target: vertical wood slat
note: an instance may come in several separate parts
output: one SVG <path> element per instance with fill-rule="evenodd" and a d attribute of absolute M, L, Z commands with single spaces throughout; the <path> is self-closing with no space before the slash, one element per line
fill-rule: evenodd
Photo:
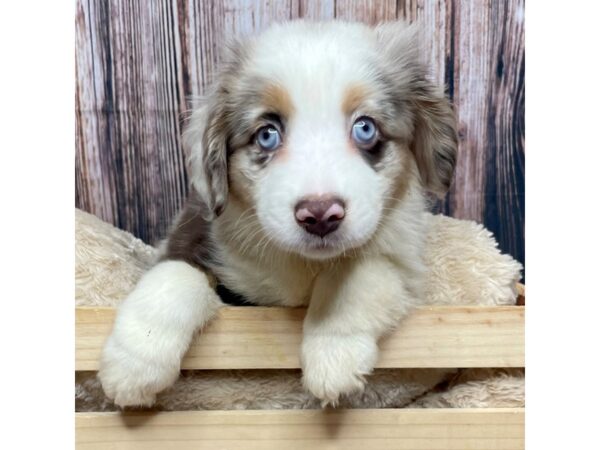
<path fill-rule="evenodd" d="M 180 24 L 178 37 L 182 47 L 181 63 L 183 70 L 183 79 L 181 88 L 190 100 L 204 95 L 206 87 L 213 82 L 222 49 L 226 44 L 229 37 L 242 35 L 248 35 L 266 27 L 273 22 L 286 20 L 298 17 L 299 5 L 292 0 L 269 2 L 260 1 L 228 0 L 221 2 L 207 2 L 203 0 L 178 0 L 177 5 Z"/>
<path fill-rule="evenodd" d="M 79 100 L 78 119 L 81 137 L 77 149 L 79 167 L 87 167 L 97 171 L 102 190 L 90 182 L 93 199 L 102 196 L 102 205 L 110 204 L 99 209 L 89 208 L 102 218 L 130 231 L 145 240 L 152 241 L 160 234 L 183 202 L 186 191 L 186 180 L 179 140 L 179 114 L 184 101 L 179 92 L 177 53 L 173 31 L 177 29 L 173 5 L 169 0 L 145 3 L 121 1 L 102 2 L 98 1 L 80 2 L 78 10 L 77 35 L 87 37 L 77 48 L 77 61 L 92 59 L 92 71 L 78 70 L 77 96 Z M 89 123 L 95 124 L 97 131 L 85 124 Z M 109 197 L 102 189 L 111 191 Z"/>
<path fill-rule="evenodd" d="M 495 3 L 492 12 L 492 23 L 500 24 L 495 39 L 491 83 L 490 108 L 491 112 L 488 127 L 490 131 L 487 141 L 489 157 L 487 169 L 485 212 L 483 222 L 496 236 L 501 248 L 523 261 L 525 257 L 524 251 L 524 173 L 525 169 L 524 150 L 525 132 L 524 128 L 525 92 L 524 78 L 525 62 L 524 35 L 524 0 L 515 0 Z"/>
<path fill-rule="evenodd" d="M 332 20 L 335 16 L 335 4 L 334 0 L 298 0 L 298 17 L 310 20 Z"/>
<path fill-rule="evenodd" d="M 335 0 L 335 17 L 341 19 L 353 21 L 359 21 L 374 25 L 379 22 L 395 20 L 397 17 L 397 2 L 394 0 Z"/>
<path fill-rule="evenodd" d="M 473 3 L 455 2 L 454 98 L 459 124 L 460 150 L 454 187 L 449 197 L 449 211 L 453 216 L 483 222 L 496 236 L 503 251 L 509 252 L 519 260 L 524 262 L 524 116 L 524 69 L 523 0 L 511 0 L 499 1 L 487 0 Z"/>
<path fill-rule="evenodd" d="M 213 79 L 221 48 L 230 35 L 249 34 L 263 29 L 272 22 L 295 18 L 359 20 L 370 24 L 397 18 L 420 22 L 427 44 L 423 57 L 431 66 L 431 78 L 447 85 L 448 94 L 454 99 L 459 121 L 461 141 L 456 180 L 444 207 L 446 214 L 481 221 L 496 234 L 501 248 L 523 261 L 524 196 L 523 87 L 523 0 L 512 0 L 471 2 L 414 0 L 382 1 L 334 0 L 315 1 L 307 0 L 227 0 L 223 2 L 207 2 L 200 0 L 155 0 L 151 2 L 78 0 L 76 23 L 77 88 L 76 97 L 76 205 L 152 243 L 162 237 L 171 219 L 181 204 L 186 193 L 186 179 L 180 142 L 181 120 L 190 104 L 189 99 L 202 95 Z"/>
<path fill-rule="evenodd" d="M 483 222 L 496 236 L 502 249 L 524 263 L 524 59 L 523 0 L 485 1 L 468 3 L 453 1 L 400 0 L 398 4 L 398 17 L 412 22 L 418 19 L 427 43 L 423 57 L 431 67 L 431 78 L 441 84 L 446 84 L 447 92 L 454 103 L 459 123 L 459 154 L 455 181 L 446 201 L 445 212 L 455 217 Z"/>
<path fill-rule="evenodd" d="M 460 162 L 457 168 L 455 188 L 453 192 L 451 210 L 461 218 L 476 220 L 483 217 L 484 203 L 483 188 L 485 184 L 485 169 L 487 161 L 487 151 L 481 151 L 481 145 L 486 142 L 488 109 L 489 79 L 491 69 L 490 50 L 492 36 L 494 31 L 490 26 L 489 10 L 491 0 L 485 0 L 466 7 L 457 3 L 457 20 L 460 25 L 455 29 L 457 50 L 454 63 L 456 76 L 454 101 L 457 113 L 460 143 Z"/>
<path fill-rule="evenodd" d="M 258 0 L 227 0 L 225 11 L 225 26 L 224 30 L 226 34 L 246 35 L 264 29 L 274 22 L 280 22 L 294 18 L 296 9 L 292 9 L 293 3 L 291 0 L 268 1 Z"/>
<path fill-rule="evenodd" d="M 421 59 L 430 69 L 430 76 L 433 81 L 442 86 L 446 83 L 445 74 L 447 63 L 447 56 L 452 44 L 451 38 L 452 28 L 451 18 L 452 14 L 452 1 L 448 0 L 429 1 L 417 0 L 400 0 L 398 4 L 397 17 L 412 23 L 418 21 L 421 32 L 420 41 L 422 54 Z"/>
<path fill-rule="evenodd" d="M 75 55 L 76 59 L 76 179 L 77 205 L 109 222 L 116 224 L 116 205 L 114 181 L 110 176 L 111 164 L 103 147 L 108 137 L 108 119 L 103 111 L 107 75 L 102 64 L 105 59 L 106 30 L 98 25 L 94 8 L 89 8 L 89 2 L 78 1 L 76 11 Z"/>

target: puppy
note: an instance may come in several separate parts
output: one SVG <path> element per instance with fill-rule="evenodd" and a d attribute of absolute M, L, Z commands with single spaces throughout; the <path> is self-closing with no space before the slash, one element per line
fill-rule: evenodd
<path fill-rule="evenodd" d="M 441 90 L 426 79 L 426 69 L 419 62 L 414 30 L 400 22 L 370 28 L 359 23 L 310 23 L 298 21 L 273 26 L 261 35 L 230 45 L 215 86 L 203 107 L 193 113 L 184 137 L 191 177 L 191 195 L 164 245 L 161 260 L 143 278 L 120 307 L 113 330 L 105 345 L 99 375 L 106 394 L 120 406 L 153 404 L 156 394 L 176 381 L 181 361 L 195 332 L 212 319 L 222 304 L 214 289 L 217 281 L 256 305 L 307 306 L 301 355 L 304 386 L 325 404 L 335 404 L 341 395 L 360 391 L 377 360 L 379 338 L 395 326 L 420 300 L 424 267 L 421 261 L 426 233 L 426 192 L 444 195 L 453 177 L 457 146 L 456 125 L 451 106 Z"/>

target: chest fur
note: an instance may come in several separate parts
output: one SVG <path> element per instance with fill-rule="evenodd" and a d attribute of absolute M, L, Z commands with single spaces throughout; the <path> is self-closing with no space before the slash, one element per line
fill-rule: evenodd
<path fill-rule="evenodd" d="M 254 304 L 263 305 L 300 306 L 308 305 L 316 272 L 306 265 L 292 260 L 274 256 L 267 260 L 245 258 L 224 251 L 221 258 L 222 264 L 214 269 L 215 274 L 221 283 L 231 290 L 241 295 Z"/>

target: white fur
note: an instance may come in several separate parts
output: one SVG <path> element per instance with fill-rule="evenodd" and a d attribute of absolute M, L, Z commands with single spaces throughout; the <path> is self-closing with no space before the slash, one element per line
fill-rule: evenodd
<path fill-rule="evenodd" d="M 154 403 L 156 394 L 172 384 L 178 377 L 182 358 L 190 343 L 195 331 L 213 317 L 222 303 L 209 284 L 206 275 L 182 261 L 168 261 L 160 263 L 144 275 L 135 289 L 119 307 L 113 330 L 104 347 L 99 376 L 107 396 L 121 406 L 148 406 Z"/>
<path fill-rule="evenodd" d="M 374 232 L 381 217 L 386 188 L 379 175 L 368 166 L 357 151 L 352 151 L 349 136 L 353 120 L 363 114 L 358 110 L 350 117 L 346 117 L 341 107 L 346 89 L 356 84 L 376 85 L 375 75 L 371 69 L 376 55 L 374 33 L 366 27 L 355 24 L 339 24 L 329 27 L 323 26 L 314 34 L 308 32 L 305 24 L 298 22 L 274 27 L 259 37 L 253 51 L 251 71 L 260 77 L 276 81 L 289 95 L 294 106 L 294 113 L 289 122 L 285 139 L 285 162 L 275 160 L 256 181 L 257 199 L 256 209 L 259 221 L 277 245 L 300 253 L 309 258 L 324 259 L 339 255 L 345 250 L 358 247 L 365 243 Z M 346 215 L 338 231 L 321 239 L 305 232 L 298 226 L 291 211 L 296 203 L 307 196 L 334 195 L 346 202 Z M 324 243 L 328 246 L 324 249 L 316 247 Z M 290 55 L 293 55 L 294 63 L 290 65 Z"/>
<path fill-rule="evenodd" d="M 294 134 L 289 137 L 289 147 L 293 148 L 285 164 L 273 164 L 266 176 L 257 182 L 258 195 L 257 210 L 258 217 L 267 232 L 271 234 L 276 242 L 284 248 L 292 249 L 312 258 L 325 259 L 339 255 L 345 250 L 357 247 L 365 243 L 374 232 L 380 219 L 383 205 L 384 187 L 376 173 L 364 162 L 359 154 L 350 154 L 346 144 L 347 136 L 341 133 L 346 127 L 325 124 L 317 129 L 308 118 L 303 125 L 291 125 Z M 297 225 L 294 215 L 290 213 L 297 202 L 306 197 L 328 195 L 341 198 L 346 204 L 345 217 L 337 231 L 322 238 L 309 234 Z M 317 248 L 324 243 L 328 245 L 326 249 Z M 322 132 L 306 132 L 311 128 Z"/>
<path fill-rule="evenodd" d="M 229 243 L 221 249 L 219 257 L 223 260 L 223 264 L 213 269 L 220 281 L 236 292 L 243 292 L 246 298 L 255 304 L 294 306 L 308 305 L 311 300 L 314 282 L 318 275 L 332 267 L 345 267 L 340 263 L 345 260 L 361 260 L 368 256 L 376 256 L 394 261 L 393 276 L 403 278 L 409 291 L 413 297 L 420 297 L 421 285 L 425 271 L 422 259 L 429 222 L 423 212 L 425 208 L 424 200 L 418 189 L 414 187 L 402 202 L 402 207 L 395 210 L 383 220 L 376 235 L 358 251 L 346 249 L 344 257 L 330 260 L 320 260 L 308 259 L 296 254 L 282 250 L 277 246 L 269 244 L 273 237 L 264 231 L 255 216 L 247 219 L 235 204 L 230 204 L 223 215 L 218 220 L 218 226 L 215 230 L 215 240 Z"/>
<path fill-rule="evenodd" d="M 406 288 L 403 271 L 392 261 L 382 255 L 343 262 L 320 274 L 316 280 L 304 325 L 304 337 L 302 347 L 302 362 L 305 387 L 325 403 L 337 403 L 339 396 L 364 389 L 364 376 L 371 372 L 377 359 L 377 339 L 394 326 L 415 301 Z"/>

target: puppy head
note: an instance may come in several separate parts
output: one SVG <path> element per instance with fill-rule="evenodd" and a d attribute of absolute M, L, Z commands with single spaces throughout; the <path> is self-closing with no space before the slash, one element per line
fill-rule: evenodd
<path fill-rule="evenodd" d="M 232 46 L 222 68 L 217 84 L 204 107 L 192 117 L 184 141 L 189 148 L 192 182 L 215 217 L 222 213 L 229 195 L 256 212 L 260 225 L 279 247 L 315 259 L 331 258 L 364 244 L 373 236 L 382 220 L 393 208 L 401 208 L 413 179 L 424 189 L 442 195 L 448 190 L 454 171 L 457 144 L 454 115 L 443 93 L 426 80 L 425 71 L 418 62 L 418 51 L 414 31 L 400 22 L 372 28 L 363 25 L 338 22 L 310 23 L 299 21 L 275 26 L 256 38 Z"/>

